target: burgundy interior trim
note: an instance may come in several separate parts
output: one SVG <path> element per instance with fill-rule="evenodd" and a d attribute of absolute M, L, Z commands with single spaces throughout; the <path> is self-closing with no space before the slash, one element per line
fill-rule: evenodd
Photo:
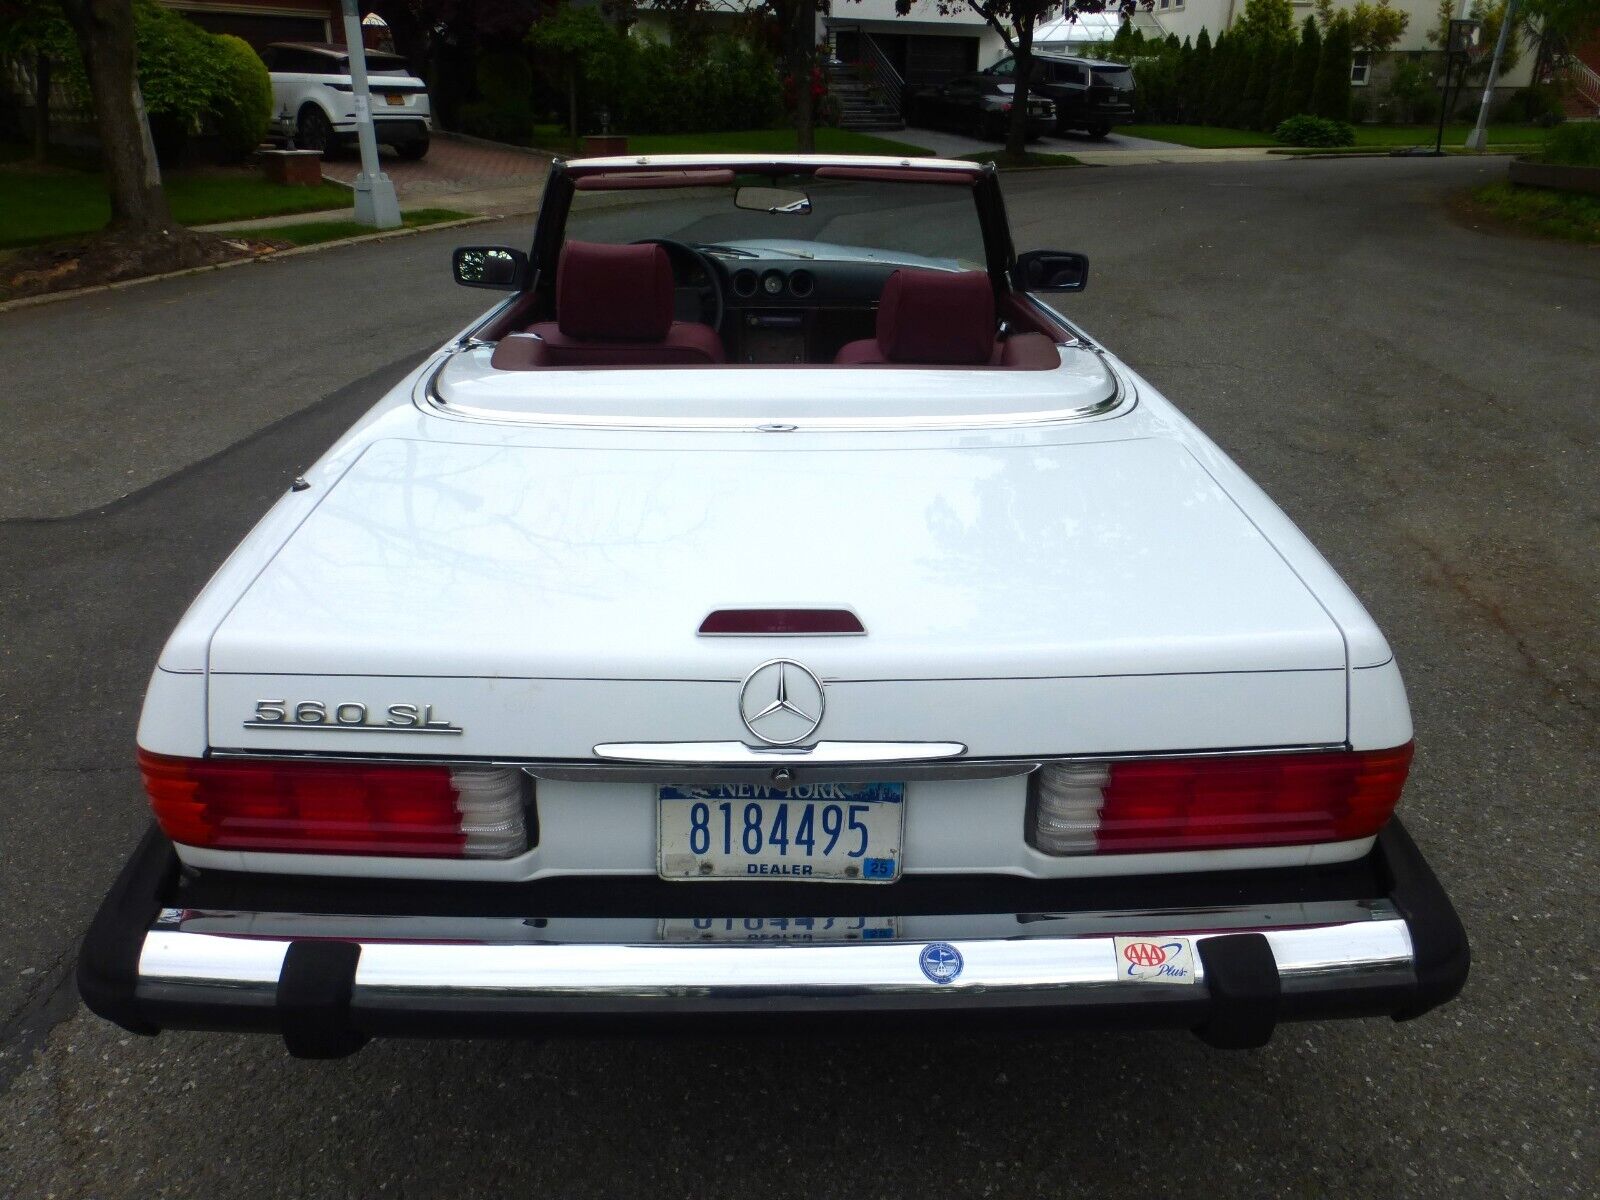
<path fill-rule="evenodd" d="M 732 169 L 707 169 L 701 170 L 667 172 L 615 171 L 577 176 L 572 183 L 577 191 L 594 191 L 644 189 L 664 189 L 697 186 L 723 186 L 732 184 L 735 177 Z"/>
<path fill-rule="evenodd" d="M 980 171 L 975 166 L 972 172 L 942 168 L 889 167 L 821 166 L 814 171 L 815 178 L 892 182 L 902 181 L 971 186 Z"/>
<path fill-rule="evenodd" d="M 769 609 L 718 609 L 709 614 L 699 627 L 698 634 L 711 636 L 812 635 L 852 635 L 866 632 L 858 617 L 847 609 L 813 609 L 773 608 Z"/>

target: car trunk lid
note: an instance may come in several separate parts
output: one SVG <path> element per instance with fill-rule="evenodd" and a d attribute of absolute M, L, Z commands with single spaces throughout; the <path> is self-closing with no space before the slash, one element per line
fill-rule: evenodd
<path fill-rule="evenodd" d="M 474 730 L 452 743 L 475 754 L 585 755 L 600 742 L 749 737 L 737 719 L 739 682 L 766 658 L 800 658 L 828 684 L 829 716 L 819 737 L 953 739 L 979 754 L 1203 745 L 1332 743 L 1344 737 L 1344 647 L 1339 628 L 1248 517 L 1183 444 L 1159 438 L 1017 444 L 1000 439 L 887 449 L 682 448 L 520 446 L 385 440 L 370 445 L 220 623 L 211 644 L 213 744 L 373 750 L 359 731 L 245 729 L 258 699 L 321 703 L 328 720 L 347 697 L 379 722 L 394 704 L 432 708 L 435 721 Z M 862 620 L 865 637 L 700 637 L 706 615 L 727 608 L 851 609 Z"/>

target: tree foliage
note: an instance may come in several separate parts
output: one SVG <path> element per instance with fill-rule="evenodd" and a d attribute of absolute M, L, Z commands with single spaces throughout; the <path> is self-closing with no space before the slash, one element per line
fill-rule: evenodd
<path fill-rule="evenodd" d="M 1348 122 L 1350 107 L 1350 71 L 1353 52 L 1350 23 L 1343 13 L 1337 13 L 1324 35 L 1308 111 L 1315 116 L 1338 122 Z"/>
<path fill-rule="evenodd" d="M 1364 0 L 1358 0 L 1347 13 L 1352 46 L 1357 50 L 1380 54 L 1391 49 L 1404 33 L 1409 24 L 1410 14 L 1395 9 L 1389 0 L 1377 0 L 1376 4 Z"/>

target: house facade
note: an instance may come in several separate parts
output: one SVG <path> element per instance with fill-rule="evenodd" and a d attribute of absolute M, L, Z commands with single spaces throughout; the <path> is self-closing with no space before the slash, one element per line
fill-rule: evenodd
<path fill-rule="evenodd" d="M 236 3 L 229 0 L 162 0 L 165 6 L 183 14 L 210 32 L 230 34 L 242 38 L 258 51 L 275 42 L 290 41 L 320 42 L 343 41 L 342 9 L 338 0 L 244 0 Z"/>

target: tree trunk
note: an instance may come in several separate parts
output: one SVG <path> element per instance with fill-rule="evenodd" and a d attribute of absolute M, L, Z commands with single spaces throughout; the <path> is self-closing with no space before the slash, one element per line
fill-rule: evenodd
<path fill-rule="evenodd" d="M 569 109 L 569 133 L 572 150 L 577 153 L 579 145 L 578 93 L 577 70 L 576 65 L 569 64 L 567 77 Z"/>
<path fill-rule="evenodd" d="M 45 53 L 38 53 L 35 58 L 34 121 L 34 133 L 33 160 L 38 163 L 45 163 L 48 153 L 50 118 L 51 60 Z"/>
<path fill-rule="evenodd" d="M 1019 16 L 1016 33 L 1014 89 L 1005 152 L 1008 159 L 1021 162 L 1026 154 L 1029 87 L 1034 66 L 1032 51 L 1034 20 L 1032 15 Z"/>
<path fill-rule="evenodd" d="M 794 82 L 796 145 L 800 153 L 813 153 L 815 148 L 815 99 L 812 92 L 812 77 L 816 56 L 816 0 L 797 0 L 790 31 L 790 74 Z"/>
<path fill-rule="evenodd" d="M 137 77 L 135 30 L 130 0 L 61 0 L 76 37 L 88 77 L 111 205 L 110 229 L 140 233 L 165 233 L 172 224 Z"/>

